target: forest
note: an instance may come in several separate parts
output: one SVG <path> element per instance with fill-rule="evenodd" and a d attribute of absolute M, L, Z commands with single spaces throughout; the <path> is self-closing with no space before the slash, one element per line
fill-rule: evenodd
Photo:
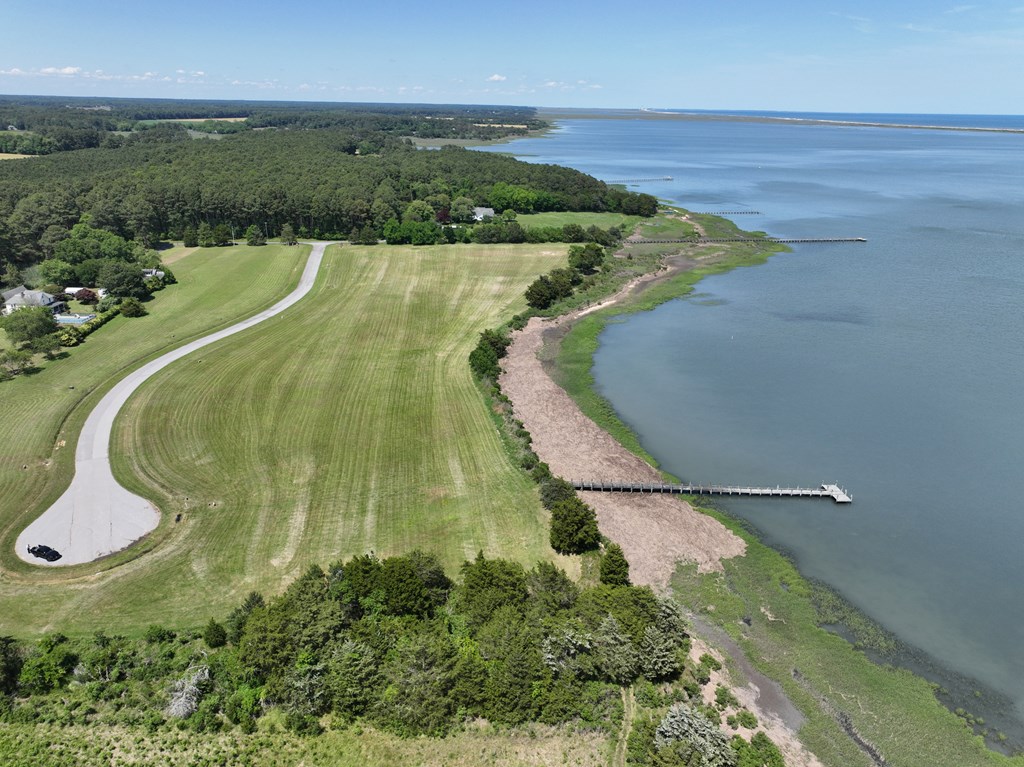
<path fill-rule="evenodd" d="M 194 139 L 184 124 L 168 122 L 115 137 L 115 143 L 0 164 L 0 270 L 7 285 L 19 284 L 21 270 L 52 257 L 57 246 L 87 214 L 90 224 L 148 248 L 163 239 L 182 240 L 203 225 L 228 227 L 234 237 L 254 226 L 267 238 L 278 236 L 287 224 L 298 236 L 375 242 L 391 233 L 390 242 L 442 242 L 443 226 L 471 224 L 475 205 L 516 213 L 555 211 L 610 211 L 649 216 L 657 211 L 655 198 L 626 191 L 569 168 L 521 162 L 506 156 L 447 146 L 437 151 L 417 150 L 407 139 L 410 124 L 442 124 L 462 135 L 469 120 L 484 120 L 478 113 L 468 117 L 396 109 L 380 112 L 359 110 L 280 110 L 267 112 L 278 125 L 224 136 L 217 140 Z M 475 239 L 525 241 L 527 237 L 505 219 Z M 18 107 L 37 122 L 45 119 L 46 108 L 31 105 Z M 84 111 L 84 120 L 109 121 L 119 112 Z M 532 117 L 498 111 L 496 119 L 523 119 L 531 125 Z M 413 224 L 426 224 L 430 231 L 416 241 Z M 449 233 L 448 241 L 470 241 L 465 232 L 458 239 Z M 561 232 L 549 232 L 543 237 L 562 240 Z M 138 108 L 131 116 L 154 114 Z M 218 114 L 221 108 L 210 106 L 207 114 Z"/>

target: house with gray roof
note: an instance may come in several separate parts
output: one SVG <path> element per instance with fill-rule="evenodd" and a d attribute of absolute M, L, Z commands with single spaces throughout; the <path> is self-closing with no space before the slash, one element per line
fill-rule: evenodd
<path fill-rule="evenodd" d="M 34 307 L 41 307 L 46 308 L 55 313 L 68 309 L 66 302 L 57 299 L 54 295 L 38 290 L 29 290 L 23 285 L 2 293 L 3 304 L 2 315 L 9 315 L 18 309 Z"/>

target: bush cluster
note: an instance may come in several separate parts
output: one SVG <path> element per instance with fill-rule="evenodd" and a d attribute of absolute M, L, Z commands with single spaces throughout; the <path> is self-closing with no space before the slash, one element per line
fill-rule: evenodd
<path fill-rule="evenodd" d="M 606 249 L 594 242 L 590 242 L 585 245 L 571 246 L 569 250 L 569 268 L 555 268 L 546 275 L 541 275 L 529 285 L 525 292 L 525 297 L 528 305 L 535 310 L 544 311 L 561 300 L 570 297 L 577 286 L 584 282 L 584 276 L 593 273 L 604 265 L 606 257 Z"/>

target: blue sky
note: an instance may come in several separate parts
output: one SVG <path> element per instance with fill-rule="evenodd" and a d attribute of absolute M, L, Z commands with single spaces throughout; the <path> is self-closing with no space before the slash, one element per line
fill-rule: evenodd
<path fill-rule="evenodd" d="M 188 98 L 522 104 L 540 106 L 1021 114 L 1024 107 L 1024 0 L 960 3 L 866 0 L 838 2 L 732 0 L 564 3 L 523 0 L 519 2 L 295 1 L 287 3 L 179 0 L 169 3 L 4 0 L 0 16 L 0 93 Z"/>

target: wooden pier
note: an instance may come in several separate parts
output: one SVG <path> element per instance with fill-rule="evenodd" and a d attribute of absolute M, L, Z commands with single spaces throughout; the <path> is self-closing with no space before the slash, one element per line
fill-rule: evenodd
<path fill-rule="evenodd" d="M 813 243 L 863 243 L 868 241 L 864 237 L 843 238 L 775 238 L 771 237 L 753 238 L 733 237 L 735 238 L 690 238 L 668 239 L 653 239 L 641 238 L 629 240 L 629 244 L 667 244 L 671 243 L 694 244 L 721 243 L 739 243 L 756 244 L 773 243 L 790 244 Z"/>
<path fill-rule="evenodd" d="M 664 177 L 648 178 L 620 179 L 607 181 L 604 183 L 611 184 L 643 183 L 666 181 L 672 181 L 674 177 L 668 176 L 662 176 Z"/>
<path fill-rule="evenodd" d="M 830 498 L 841 504 L 852 503 L 852 496 L 836 484 L 822 484 L 816 488 L 790 487 L 759 487 L 694 484 L 690 483 L 670 484 L 634 483 L 617 483 L 586 481 L 573 481 L 572 485 L 577 491 L 696 495 L 775 497 L 797 497 Z"/>

